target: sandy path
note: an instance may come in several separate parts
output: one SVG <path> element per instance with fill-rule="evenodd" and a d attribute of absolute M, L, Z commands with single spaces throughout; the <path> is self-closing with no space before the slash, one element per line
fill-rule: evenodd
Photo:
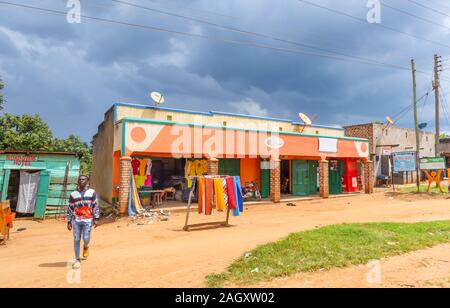
<path fill-rule="evenodd" d="M 0 285 L 14 287 L 65 287 L 69 286 L 96 287 L 204 287 L 204 276 L 210 273 L 223 271 L 233 260 L 254 247 L 286 236 L 290 232 L 313 228 L 318 226 L 346 222 L 372 222 L 389 221 L 408 222 L 450 219 L 450 201 L 441 199 L 410 201 L 396 198 L 392 200 L 380 193 L 372 195 L 365 195 L 299 203 L 297 207 L 287 207 L 283 205 L 252 206 L 239 218 L 232 217 L 231 222 L 235 227 L 188 232 L 181 231 L 185 215 L 176 212 L 169 221 L 143 226 L 133 224 L 127 225 L 126 221 L 103 225 L 94 231 L 91 255 L 88 261 L 82 263 L 81 284 L 69 285 L 66 279 L 67 272 L 66 261 L 73 258 L 71 233 L 66 230 L 64 222 L 48 221 L 42 223 L 22 221 L 16 223 L 15 228 L 27 227 L 27 231 L 11 233 L 12 239 L 6 247 L 0 247 Z M 327 277 L 338 277 L 338 272 L 320 273 L 316 286 L 326 285 Z M 192 218 L 196 222 L 220 220 L 223 216 L 204 217 L 193 213 Z M 295 285 L 297 279 L 272 282 L 273 286 L 284 286 Z M 392 266 L 393 276 L 401 272 L 393 262 Z M 442 279 L 443 275 L 432 275 L 425 280 Z M 347 286 L 347 282 L 341 281 L 332 286 Z M 356 279 L 354 286 L 364 286 Z M 396 280 L 402 281 L 402 276 Z"/>

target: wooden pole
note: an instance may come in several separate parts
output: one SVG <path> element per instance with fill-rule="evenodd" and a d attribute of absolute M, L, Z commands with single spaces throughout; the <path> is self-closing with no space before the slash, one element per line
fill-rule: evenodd
<path fill-rule="evenodd" d="M 414 117 L 414 121 L 416 140 L 416 170 L 417 176 L 416 178 L 417 192 L 420 192 L 420 172 L 419 168 L 420 148 L 420 144 L 419 131 L 418 122 L 417 105 L 416 74 L 416 70 L 415 61 L 413 58 L 411 61 L 412 68 L 413 86 L 413 93 Z"/>

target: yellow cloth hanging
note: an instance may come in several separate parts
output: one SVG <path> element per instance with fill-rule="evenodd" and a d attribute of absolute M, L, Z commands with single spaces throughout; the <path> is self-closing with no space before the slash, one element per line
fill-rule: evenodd
<path fill-rule="evenodd" d="M 139 188 L 143 187 L 146 179 L 146 176 L 135 176 L 136 187 L 139 189 Z"/>
<path fill-rule="evenodd" d="M 224 211 L 226 206 L 225 205 L 225 194 L 224 189 L 222 183 L 222 179 L 214 179 L 214 186 L 216 205 L 216 209 L 219 211 Z"/>

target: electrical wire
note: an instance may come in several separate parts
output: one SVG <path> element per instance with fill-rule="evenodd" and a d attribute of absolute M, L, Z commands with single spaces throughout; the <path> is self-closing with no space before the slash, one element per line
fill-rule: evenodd
<path fill-rule="evenodd" d="M 434 8 L 418 2 L 414 0 L 406 0 L 416 5 L 439 14 L 448 17 L 450 17 L 450 15 L 442 12 Z"/>
<path fill-rule="evenodd" d="M 318 8 L 352 19 L 367 24 L 367 20 L 350 14 L 345 12 L 321 5 L 305 0 L 296 0 L 298 1 L 305 4 Z M 450 48 L 450 45 L 444 44 L 440 42 L 432 40 L 422 37 L 406 32 L 387 26 L 383 24 L 373 24 L 386 30 L 394 32 L 420 40 L 428 42 L 437 45 L 448 48 Z"/>
<path fill-rule="evenodd" d="M 364 61 L 382 65 L 391 66 L 396 68 L 405 69 L 404 67 L 376 60 L 349 54 L 316 46 L 298 42 L 282 38 L 267 34 L 259 33 L 253 31 L 245 30 L 216 23 L 180 14 L 144 6 L 127 1 L 119 0 L 109 0 L 115 3 L 125 5 L 144 10 L 165 15 L 183 19 L 199 23 L 218 28 L 228 31 L 234 32 L 245 35 L 268 39 L 297 46 L 311 49 L 327 53 Z"/>
<path fill-rule="evenodd" d="M 114 24 L 156 32 L 168 33 L 218 42 L 238 45 L 247 46 L 281 52 L 285 53 L 305 55 L 331 59 L 350 62 L 377 66 L 394 68 L 408 71 L 412 70 L 410 68 L 393 65 L 382 64 L 380 63 L 375 63 L 367 61 L 350 59 L 324 54 L 315 53 L 307 51 L 303 51 L 295 49 L 290 49 L 261 44 L 237 40 L 225 39 L 204 35 L 172 30 L 159 27 L 142 25 L 133 23 L 98 17 L 83 15 L 81 15 L 82 18 L 91 21 L 110 24 Z M 22 4 L 13 3 L 6 1 L 0 1 L 0 4 L 37 11 L 44 13 L 50 13 L 53 15 L 61 15 L 66 16 L 68 12 Z M 424 72 L 416 71 L 422 73 Z"/>

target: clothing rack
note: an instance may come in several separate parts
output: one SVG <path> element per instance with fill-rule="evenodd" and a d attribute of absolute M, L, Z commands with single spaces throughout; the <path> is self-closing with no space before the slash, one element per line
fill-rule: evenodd
<path fill-rule="evenodd" d="M 183 228 L 183 231 L 189 231 L 189 228 L 194 227 L 198 227 L 214 225 L 219 225 L 225 227 L 229 227 L 230 225 L 229 224 L 230 210 L 231 209 L 227 208 L 226 220 L 225 221 L 215 222 L 206 223 L 194 224 L 189 225 L 189 221 L 190 211 L 192 203 L 192 198 L 196 187 L 193 185 L 191 188 L 189 195 L 188 204 L 186 212 L 185 224 Z M 219 178 L 226 177 L 228 176 L 216 176 L 213 178 Z M 196 177 L 189 176 L 188 178 L 192 179 Z M 198 185 L 198 181 L 196 181 L 194 185 Z"/>

